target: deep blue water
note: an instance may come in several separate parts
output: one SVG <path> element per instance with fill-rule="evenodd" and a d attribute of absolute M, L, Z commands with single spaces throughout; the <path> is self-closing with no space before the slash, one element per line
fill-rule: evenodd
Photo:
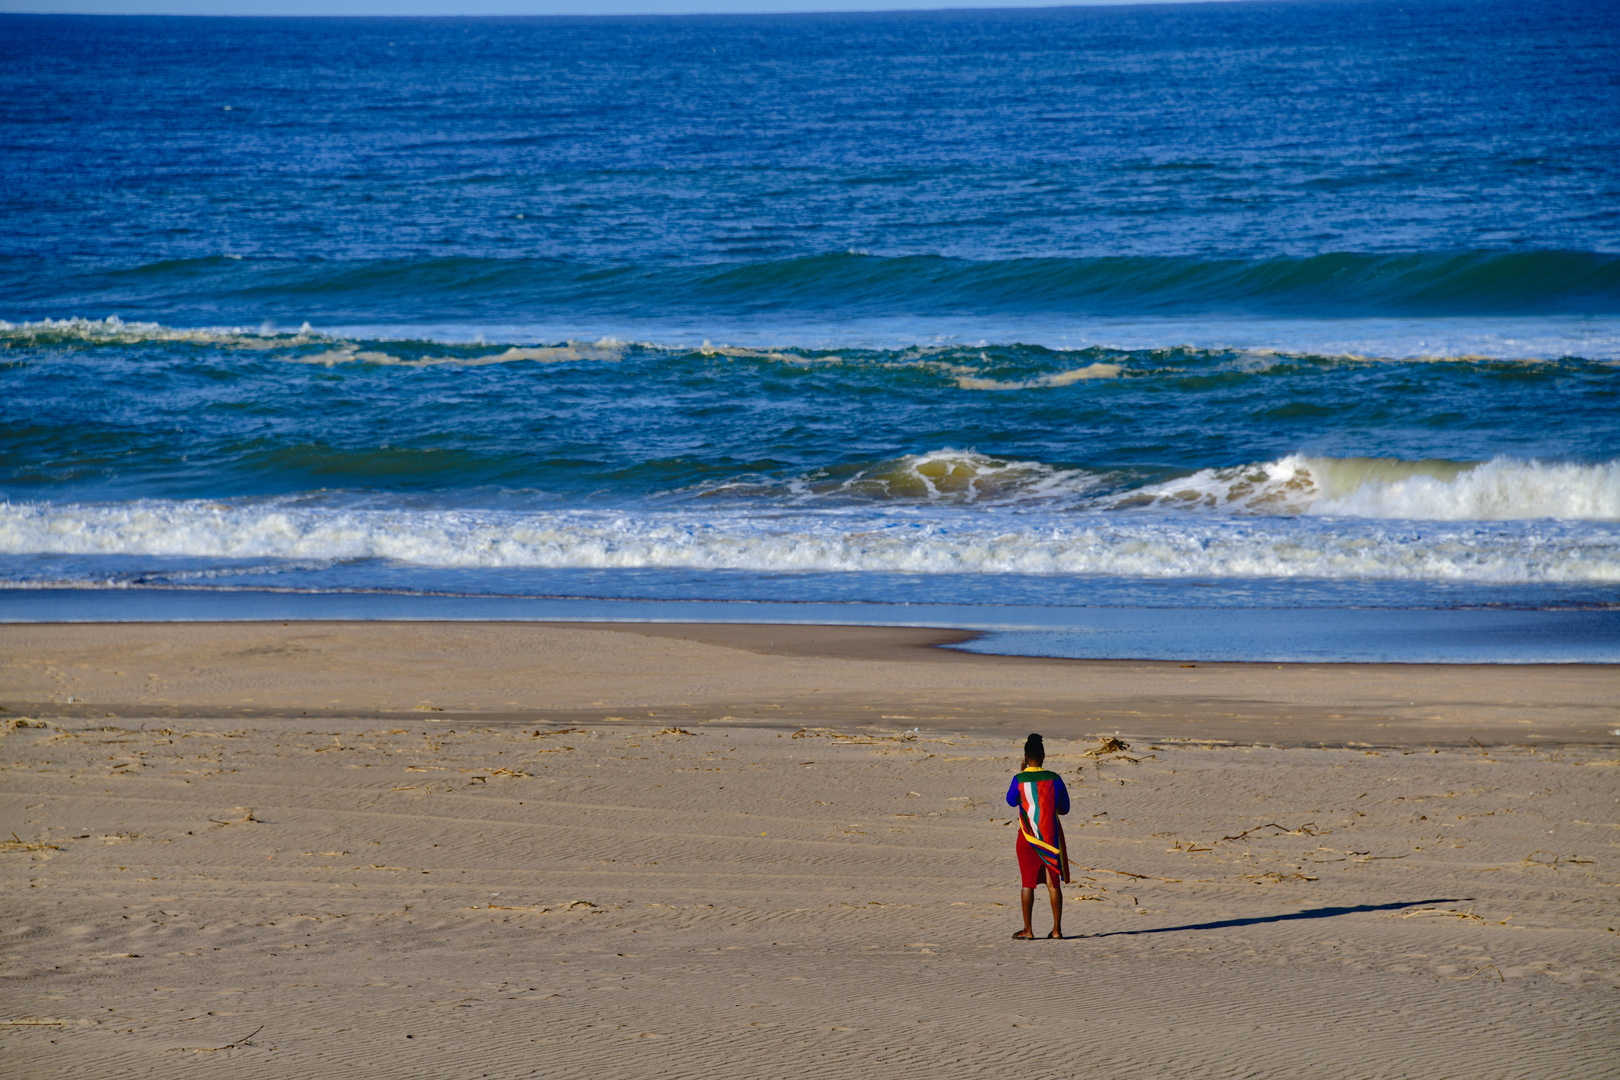
<path fill-rule="evenodd" d="M 300 594 L 514 596 L 996 608 L 1119 608 L 1604 610 L 1620 598 L 1620 19 L 1602 2 L 1382 2 L 1378 0 L 851 15 L 578 19 L 0 18 L 0 588 L 292 590 Z M 1527 632 L 1521 659 L 1569 656 Z M 1612 626 L 1580 658 L 1620 657 Z"/>

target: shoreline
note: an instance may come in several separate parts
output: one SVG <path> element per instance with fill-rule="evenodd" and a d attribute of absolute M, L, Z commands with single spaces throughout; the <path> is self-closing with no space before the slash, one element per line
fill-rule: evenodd
<path fill-rule="evenodd" d="M 1620 607 L 1489 607 L 1235 606 L 1008 604 L 917 602 L 612 599 L 569 596 L 241 591 L 142 589 L 0 589 L 0 624 L 294 623 L 477 623 L 630 626 L 837 626 L 968 634 L 947 644 L 962 652 L 1049 659 L 1279 664 L 1620 665 Z"/>
<path fill-rule="evenodd" d="M 676 724 L 750 723 L 775 728 L 853 725 L 1004 737 L 1035 726 L 1065 739 L 1106 732 L 1140 738 L 1283 746 L 1620 745 L 1620 666 L 1201 662 L 1064 659 L 977 653 L 951 648 L 973 638 L 973 631 L 899 627 L 711 623 L 292 622 L 0 624 L 0 715 L 88 720 L 177 717 L 444 719 L 497 725 L 666 722 Z"/>

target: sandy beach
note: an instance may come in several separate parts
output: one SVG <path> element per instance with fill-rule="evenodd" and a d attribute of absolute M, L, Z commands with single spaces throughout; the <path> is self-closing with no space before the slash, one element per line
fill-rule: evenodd
<path fill-rule="evenodd" d="M 893 3 L 886 0 L 318 0 L 16 0 L 0 12 L 0 114 L 7 135 L 0 324 L 0 1080 L 518 1080 L 1002 1080 L 1620 1080 L 1620 115 L 1615 3 Z M 1061 940 L 1043 895 L 1025 939 L 1013 784 L 1033 732 L 1072 798 Z M 1036 833 L 1055 828 L 1056 782 L 1025 777 Z"/>
<path fill-rule="evenodd" d="M 9 1077 L 364 1076 L 901 1076 L 1606 1077 L 1620 1052 L 1620 673 L 1613 668 L 1108 663 L 988 657 L 939 649 L 951 632 L 842 627 L 248 623 L 0 626 L 6 944 L 0 976 L 0 1071 Z M 1040 730 L 1075 799 L 1066 823 L 1074 865 L 1062 942 L 1015 943 L 1017 882 L 1006 788 L 1025 732 Z"/>

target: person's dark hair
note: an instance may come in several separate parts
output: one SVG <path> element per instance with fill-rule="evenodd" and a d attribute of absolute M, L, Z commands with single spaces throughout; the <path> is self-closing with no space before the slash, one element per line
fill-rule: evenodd
<path fill-rule="evenodd" d="M 1031 733 L 1026 740 L 1024 747 L 1024 755 L 1027 761 L 1040 765 L 1044 763 L 1044 744 L 1041 734 Z"/>

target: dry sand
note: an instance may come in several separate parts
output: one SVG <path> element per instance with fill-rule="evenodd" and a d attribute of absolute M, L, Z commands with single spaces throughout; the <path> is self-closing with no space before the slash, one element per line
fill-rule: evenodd
<path fill-rule="evenodd" d="M 1123 664 L 994 659 L 925 648 L 950 634 L 864 628 L 600 627 L 464 624 L 0 626 L 0 797 L 6 941 L 0 972 L 0 1074 L 9 1077 L 605 1076 L 1608 1077 L 1620 1075 L 1620 682 L 1615 669 Z M 1076 800 L 1066 824 L 1077 872 L 1065 912 L 1066 942 L 1016 943 L 1016 874 L 1005 791 L 1022 734 L 1040 729 Z M 1131 750 L 1098 756 L 1099 735 L 1119 732 Z"/>

